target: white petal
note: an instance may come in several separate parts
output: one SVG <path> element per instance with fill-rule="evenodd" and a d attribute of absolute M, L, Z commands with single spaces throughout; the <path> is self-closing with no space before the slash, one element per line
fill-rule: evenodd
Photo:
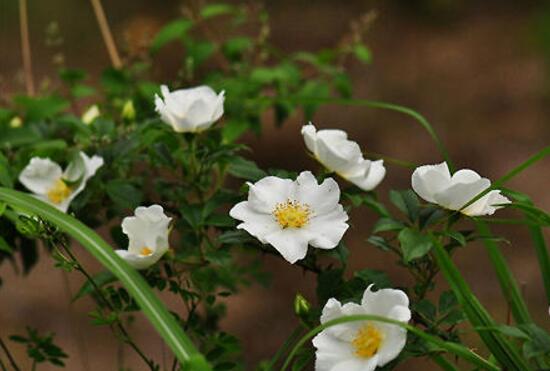
<path fill-rule="evenodd" d="M 48 158 L 33 157 L 30 161 L 28 165 L 24 168 L 19 177 L 19 181 L 29 190 L 34 193 L 44 195 L 49 191 L 62 176 L 62 170 L 60 166 Z"/>
<path fill-rule="evenodd" d="M 326 331 L 323 331 L 313 338 L 312 343 L 317 350 L 316 353 L 316 364 L 315 368 L 317 371 L 330 370 L 337 364 L 353 357 L 352 351 L 349 342 L 342 341 L 332 336 Z"/>
<path fill-rule="evenodd" d="M 482 178 L 481 177 L 478 173 L 472 170 L 468 169 L 461 169 L 454 173 L 451 178 L 451 184 L 466 183 L 472 183 L 477 181 Z"/>
<path fill-rule="evenodd" d="M 411 181 L 413 190 L 422 198 L 428 202 L 435 203 L 434 195 L 449 187 L 451 179 L 450 171 L 446 162 L 444 162 L 437 165 L 426 165 L 416 168 L 412 175 Z"/>
<path fill-rule="evenodd" d="M 320 186 L 311 172 L 305 171 L 300 174 L 296 180 L 295 198 L 303 204 L 307 204 L 317 216 L 331 211 L 338 206 L 340 198 L 340 190 L 338 185 L 334 179 L 330 178 L 325 179 Z"/>
<path fill-rule="evenodd" d="M 129 239 L 129 244 L 128 251 L 135 254 L 139 254 L 140 250 L 144 247 L 146 247 L 153 251 L 153 255 L 158 255 L 162 256 L 169 248 L 168 237 L 169 232 L 168 227 L 171 219 L 165 215 L 161 206 L 157 205 L 153 205 L 149 207 L 140 207 L 136 208 L 134 216 L 124 218 L 122 222 L 122 229 Z"/>
<path fill-rule="evenodd" d="M 212 123 L 216 121 L 223 115 L 224 111 L 225 91 L 222 91 L 217 97 L 214 103 L 213 112 L 211 119 Z"/>
<path fill-rule="evenodd" d="M 362 154 L 359 146 L 356 142 L 350 141 L 346 139 L 347 136 L 345 132 L 338 130 L 321 130 L 317 132 L 317 155 L 318 159 L 324 166 L 333 171 L 340 173 L 346 173 L 357 163 L 362 159 Z"/>
<path fill-rule="evenodd" d="M 315 126 L 311 123 L 307 124 L 309 125 L 304 125 L 301 130 L 301 134 L 303 135 L 305 144 L 308 150 L 312 153 L 317 156 L 317 151 L 316 140 L 317 142 L 316 130 Z"/>
<path fill-rule="evenodd" d="M 283 229 L 271 234 L 265 236 L 265 240 L 273 246 L 289 263 L 293 264 L 297 261 L 302 259 L 306 256 L 308 247 L 308 239 L 305 233 L 299 229 L 287 228 L 289 229 Z"/>
<path fill-rule="evenodd" d="M 364 173 L 358 176 L 348 176 L 341 174 L 343 177 L 363 190 L 368 191 L 372 190 L 378 186 L 385 176 L 386 172 L 386 168 L 384 167 L 383 160 L 372 161 L 365 160 L 363 166 L 366 166 Z"/>
<path fill-rule="evenodd" d="M 497 210 L 504 206 L 493 206 L 495 205 L 512 203 L 507 197 L 500 194 L 500 190 L 492 190 L 484 196 L 472 204 L 462 210 L 462 213 L 466 215 L 473 216 L 492 215 Z"/>
<path fill-rule="evenodd" d="M 380 348 L 377 353 L 378 359 L 378 366 L 383 366 L 395 359 L 400 353 L 403 349 L 406 344 L 407 336 L 407 331 L 399 326 L 387 324 L 378 324 L 379 327 L 384 334 L 384 339 L 382 343 Z"/>
<path fill-rule="evenodd" d="M 363 306 L 368 314 L 377 315 L 387 317 L 393 313 L 399 316 L 399 318 L 393 318 L 401 321 L 407 321 L 410 319 L 409 300 L 407 295 L 403 291 L 394 289 L 381 289 L 377 291 L 372 291 L 371 289 L 373 285 L 371 285 L 365 290 L 361 305 Z M 401 307 L 406 309 L 392 312 L 395 307 Z"/>
<path fill-rule="evenodd" d="M 249 206 L 259 212 L 268 213 L 272 213 L 278 203 L 284 202 L 294 197 L 294 184 L 292 180 L 279 178 L 274 176 L 268 176 L 253 184 L 248 183 L 250 187 L 249 191 L 248 200 L 251 204 Z"/>
<path fill-rule="evenodd" d="M 73 199 L 84 190 L 88 181 L 104 163 L 103 158 L 99 156 L 95 155 L 91 158 L 87 156 L 84 152 L 79 152 L 80 160 L 75 162 L 81 165 L 76 165 L 72 162 L 65 171 L 64 176 L 67 180 L 77 181 L 80 177 L 80 182 L 76 188 L 71 193 L 68 198 L 62 201 L 61 205 L 67 209 Z M 83 168 L 77 169 L 78 166 L 82 166 Z"/>
<path fill-rule="evenodd" d="M 367 359 L 363 359 L 355 357 L 339 363 L 334 366 L 330 371 L 373 371 L 376 367 L 378 362 L 378 356 L 376 355 Z"/>
<path fill-rule="evenodd" d="M 490 186 L 490 181 L 485 178 L 481 178 L 471 183 L 456 183 L 441 192 L 434 194 L 434 199 L 439 205 L 452 210 L 458 210 L 475 197 Z"/>
<path fill-rule="evenodd" d="M 134 268 L 139 270 L 148 268 L 154 264 L 159 260 L 162 255 L 153 254 L 146 256 L 135 254 L 126 250 L 115 250 L 115 254 L 116 253 L 130 265 Z"/>
<path fill-rule="evenodd" d="M 337 246 L 349 226 L 346 222 L 348 220 L 348 216 L 341 205 L 338 204 L 332 212 L 322 215 L 312 217 L 309 222 L 306 228 L 311 234 L 310 244 L 315 247 L 325 249 L 331 249 Z"/>
<path fill-rule="evenodd" d="M 238 229 L 243 229 L 258 239 L 263 243 L 267 243 L 265 236 L 281 229 L 279 225 L 275 220 L 272 214 L 260 213 L 249 207 L 249 201 L 243 201 L 234 206 L 230 211 L 230 215 L 231 217 L 244 222 L 237 226 Z"/>

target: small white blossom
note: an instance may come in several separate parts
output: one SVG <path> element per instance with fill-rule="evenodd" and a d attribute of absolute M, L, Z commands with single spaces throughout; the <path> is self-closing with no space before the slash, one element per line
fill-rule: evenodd
<path fill-rule="evenodd" d="M 271 176 L 266 177 L 253 184 L 248 182 L 249 188 L 248 200 L 239 203 L 230 210 L 230 216 L 243 222 L 237 228 L 245 230 L 265 244 L 271 244 L 286 260 L 292 264 L 306 256 L 308 244 L 321 249 L 331 249 L 336 247 L 347 229 L 348 216 L 339 202 L 340 196 L 340 190 L 337 183 L 331 178 L 326 179 L 320 185 L 310 171 L 306 171 L 301 173 L 295 181 Z"/>
<path fill-rule="evenodd" d="M 353 321 L 329 327 L 317 335 L 313 340 L 316 351 L 315 371 L 371 371 L 378 367 L 382 367 L 397 357 L 406 344 L 407 333 L 405 329 L 397 325 L 376 321 Z M 350 315 L 375 315 L 406 323 L 411 319 L 408 296 L 402 291 L 393 289 L 382 289 L 375 292 L 371 291 L 372 284 L 365 291 L 360 305 L 355 303 L 342 304 L 334 298 L 329 299 L 322 311 L 321 323 L 325 323 L 331 320 Z"/>
<path fill-rule="evenodd" d="M 169 249 L 169 225 L 172 219 L 165 215 L 163 208 L 159 205 L 154 205 L 147 207 L 139 207 L 135 209 L 135 216 L 127 217 L 122 220 L 122 231 L 128 236 L 129 244 L 127 250 L 116 250 L 115 252 L 129 264 L 136 269 L 145 269 L 156 263 Z"/>
<path fill-rule="evenodd" d="M 71 202 L 79 193 L 83 191 L 88 181 L 104 163 L 102 157 L 95 155 L 90 158 L 84 152 L 80 152 L 78 156 L 68 165 L 65 171 L 56 163 L 48 158 L 35 157 L 31 159 L 28 165 L 24 168 L 19 177 L 19 181 L 28 189 L 33 192 L 35 197 L 52 205 L 64 212 L 66 212 Z"/>
<path fill-rule="evenodd" d="M 463 214 L 471 216 L 491 215 L 498 209 L 502 207 L 496 205 L 510 203 L 510 200 L 500 194 L 500 190 L 492 190 L 478 200 L 463 209 L 462 208 L 477 195 L 491 186 L 491 181 L 486 178 L 482 178 L 479 174 L 472 170 L 468 169 L 463 169 L 456 172 L 451 176 L 447 163 L 444 162 L 436 165 L 426 165 L 418 167 L 412 175 L 412 188 L 418 195 L 426 201 L 437 204 L 447 209 L 454 210 L 460 210 Z"/>
<path fill-rule="evenodd" d="M 199 132 L 207 129 L 222 116 L 224 109 L 224 91 L 217 95 L 214 90 L 207 86 L 201 86 L 188 89 L 183 89 L 170 92 L 167 86 L 163 85 L 161 88 L 162 98 L 157 95 L 155 97 L 156 110 L 160 115 L 162 120 L 171 126 L 177 132 Z"/>
<path fill-rule="evenodd" d="M 87 125 L 89 125 L 93 123 L 100 115 L 100 111 L 98 106 L 96 105 L 91 105 L 82 115 L 81 120 Z"/>
<path fill-rule="evenodd" d="M 330 129 L 317 131 L 314 125 L 311 123 L 302 127 L 302 133 L 307 148 L 322 165 L 331 171 L 335 172 L 343 178 L 354 184 L 358 187 L 366 191 L 373 190 L 384 178 L 386 170 L 383 164 L 383 160 L 371 161 L 364 158 L 360 148 L 356 142 L 352 141 L 347 138 L 347 133 L 341 130 Z"/>

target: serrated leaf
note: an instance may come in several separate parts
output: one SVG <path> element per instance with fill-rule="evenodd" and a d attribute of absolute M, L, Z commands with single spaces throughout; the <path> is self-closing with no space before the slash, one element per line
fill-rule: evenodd
<path fill-rule="evenodd" d="M 103 271 L 96 274 L 92 277 L 93 283 L 88 280 L 83 284 L 79 290 L 74 296 L 72 300 L 75 301 L 81 298 L 94 292 L 96 287 L 100 288 L 110 283 L 117 281 L 117 278 L 109 271 Z"/>
<path fill-rule="evenodd" d="M 397 220 L 390 218 L 382 218 L 378 220 L 373 229 L 373 233 L 377 233 L 387 231 L 394 231 L 403 229 L 405 226 L 403 223 Z"/>
<path fill-rule="evenodd" d="M 406 264 L 415 259 L 421 258 L 429 252 L 433 246 L 432 241 L 430 237 L 419 232 L 418 230 L 410 228 L 406 228 L 399 233 L 398 238 L 403 255 L 403 258 Z"/>
<path fill-rule="evenodd" d="M 153 40 L 150 46 L 151 52 L 155 53 L 168 43 L 177 39 L 182 39 L 186 34 L 189 29 L 193 26 L 193 22 L 189 20 L 182 18 L 169 23 L 162 28 L 156 35 Z"/>

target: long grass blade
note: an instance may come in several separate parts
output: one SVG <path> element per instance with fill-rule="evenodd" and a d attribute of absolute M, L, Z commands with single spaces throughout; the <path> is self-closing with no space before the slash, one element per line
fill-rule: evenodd
<path fill-rule="evenodd" d="M 308 332 L 298 341 L 289 354 L 286 359 L 281 370 L 284 371 L 290 366 L 292 360 L 299 350 L 306 342 L 325 329 L 340 324 L 357 321 L 376 321 L 396 325 L 405 329 L 422 339 L 435 345 L 461 358 L 482 369 L 496 371 L 500 369 L 461 344 L 445 341 L 435 336 L 429 334 L 415 327 L 402 322 L 379 316 L 373 315 L 352 315 L 338 318 L 327 322 L 316 327 Z"/>
<path fill-rule="evenodd" d="M 55 225 L 61 230 L 74 238 L 96 258 L 102 265 L 113 273 L 119 279 L 136 301 L 145 315 L 172 350 L 179 361 L 183 364 L 190 362 L 203 365 L 202 357 L 175 319 L 168 311 L 161 301 L 157 298 L 149 286 L 137 271 L 127 265 L 99 235 L 78 220 L 41 201 L 21 192 L 5 188 L 0 188 L 0 200 L 24 212 L 38 216 Z"/>
<path fill-rule="evenodd" d="M 438 264 L 441 270 L 457 298 L 474 329 L 492 327 L 497 326 L 486 310 L 481 304 L 471 290 L 454 264 L 442 245 L 435 239 L 433 251 Z M 508 370 L 520 371 L 531 370 L 530 366 L 526 362 L 511 343 L 500 334 L 479 330 L 476 331 L 482 340 L 501 365 Z"/>

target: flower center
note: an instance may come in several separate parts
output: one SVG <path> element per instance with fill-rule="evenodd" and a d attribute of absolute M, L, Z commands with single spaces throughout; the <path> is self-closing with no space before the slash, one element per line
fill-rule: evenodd
<path fill-rule="evenodd" d="M 355 350 L 355 355 L 362 358 L 369 358 L 377 353 L 383 340 L 383 335 L 378 328 L 370 324 L 368 324 L 361 327 L 352 341 L 352 344 Z"/>
<path fill-rule="evenodd" d="M 153 252 L 154 251 L 149 248 L 145 246 L 146 247 L 142 247 L 140 251 L 140 255 L 143 256 L 148 256 L 152 254 Z"/>
<path fill-rule="evenodd" d="M 47 191 L 47 196 L 50 201 L 55 204 L 59 204 L 69 197 L 72 193 L 72 189 L 61 179 L 58 179 L 52 187 Z"/>
<path fill-rule="evenodd" d="M 309 206 L 294 200 L 287 200 L 286 202 L 277 204 L 273 213 L 274 216 L 279 224 L 283 229 L 288 228 L 300 228 L 304 226 L 308 223 L 311 213 Z"/>

